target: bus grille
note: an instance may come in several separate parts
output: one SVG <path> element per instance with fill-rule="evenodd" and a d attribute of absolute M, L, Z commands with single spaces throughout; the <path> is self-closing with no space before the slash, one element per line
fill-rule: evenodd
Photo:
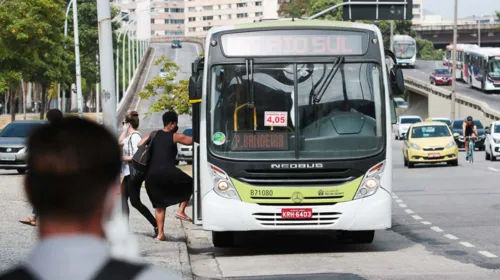
<path fill-rule="evenodd" d="M 304 186 L 311 185 L 315 186 L 322 185 L 340 185 L 351 181 L 363 175 L 348 169 L 323 169 L 319 170 L 245 170 L 245 174 L 242 176 L 236 176 L 236 179 L 255 186 L 267 186 L 271 185 L 278 186 L 292 186 L 297 185 Z"/>
<path fill-rule="evenodd" d="M 253 216 L 260 225 L 265 226 L 321 226 L 333 225 L 339 219 L 342 214 L 337 212 L 314 212 L 312 218 L 312 219 L 281 219 L 281 213 L 256 213 L 252 214 Z"/>

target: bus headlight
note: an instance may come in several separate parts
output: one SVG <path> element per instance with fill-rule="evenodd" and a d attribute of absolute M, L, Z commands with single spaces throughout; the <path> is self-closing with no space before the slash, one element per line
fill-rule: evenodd
<path fill-rule="evenodd" d="M 376 193 L 380 186 L 381 177 L 383 173 L 385 165 L 385 161 L 378 164 L 373 167 L 366 173 L 365 177 L 359 187 L 354 199 L 359 199 L 367 197 L 372 195 Z"/>
<path fill-rule="evenodd" d="M 236 189 L 232 183 L 228 175 L 221 169 L 211 164 L 209 164 L 210 169 L 211 173 L 214 183 L 214 191 L 220 196 L 228 199 L 232 199 L 241 200 L 238 194 Z"/>

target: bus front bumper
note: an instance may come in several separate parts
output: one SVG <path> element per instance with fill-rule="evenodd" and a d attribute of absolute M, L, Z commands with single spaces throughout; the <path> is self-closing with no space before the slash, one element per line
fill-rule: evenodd
<path fill-rule="evenodd" d="M 266 206 L 229 199 L 221 197 L 212 190 L 202 200 L 203 229 L 213 231 L 248 231 L 297 230 L 377 230 L 391 228 L 391 195 L 383 189 L 379 189 L 375 194 L 366 198 L 331 205 L 311 206 Z M 313 214 L 312 219 L 302 220 L 285 220 L 281 218 L 281 211 L 285 208 L 312 208 Z"/>

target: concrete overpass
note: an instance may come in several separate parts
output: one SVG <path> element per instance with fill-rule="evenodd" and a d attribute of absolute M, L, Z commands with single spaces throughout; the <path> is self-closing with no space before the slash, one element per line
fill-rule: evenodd
<path fill-rule="evenodd" d="M 453 25 L 433 25 L 427 26 L 413 26 L 412 30 L 416 32 L 421 38 L 432 41 L 436 48 L 443 48 L 447 45 L 453 42 Z M 486 24 L 481 24 L 481 28 L 480 32 L 481 38 L 481 46 L 500 46 L 500 23 L 488 23 Z M 478 40 L 478 24 L 462 24 L 457 26 L 458 43 L 469 44 L 477 44 Z"/>
<path fill-rule="evenodd" d="M 407 102 L 409 103 L 409 108 L 404 111 L 399 110 L 399 115 L 418 115 L 423 118 L 432 117 L 445 117 L 450 118 L 451 114 L 451 86 L 435 86 L 430 84 L 429 79 L 429 75 L 433 69 L 443 67 L 441 61 L 417 61 L 415 69 L 404 69 Z M 500 94 L 496 93 L 488 94 L 482 92 L 471 88 L 463 82 L 457 81 L 456 86 L 455 119 L 463 119 L 470 115 L 477 119 L 481 120 L 486 126 L 491 120 L 500 120 Z"/>

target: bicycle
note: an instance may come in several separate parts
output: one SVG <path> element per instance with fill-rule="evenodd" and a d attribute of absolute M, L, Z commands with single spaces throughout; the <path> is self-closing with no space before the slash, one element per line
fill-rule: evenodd
<path fill-rule="evenodd" d="M 474 140 L 472 140 L 472 136 L 467 136 L 466 139 L 468 139 L 469 149 L 468 153 L 467 153 L 466 157 L 470 163 L 473 163 L 474 159 L 473 157 L 475 145 Z"/>

